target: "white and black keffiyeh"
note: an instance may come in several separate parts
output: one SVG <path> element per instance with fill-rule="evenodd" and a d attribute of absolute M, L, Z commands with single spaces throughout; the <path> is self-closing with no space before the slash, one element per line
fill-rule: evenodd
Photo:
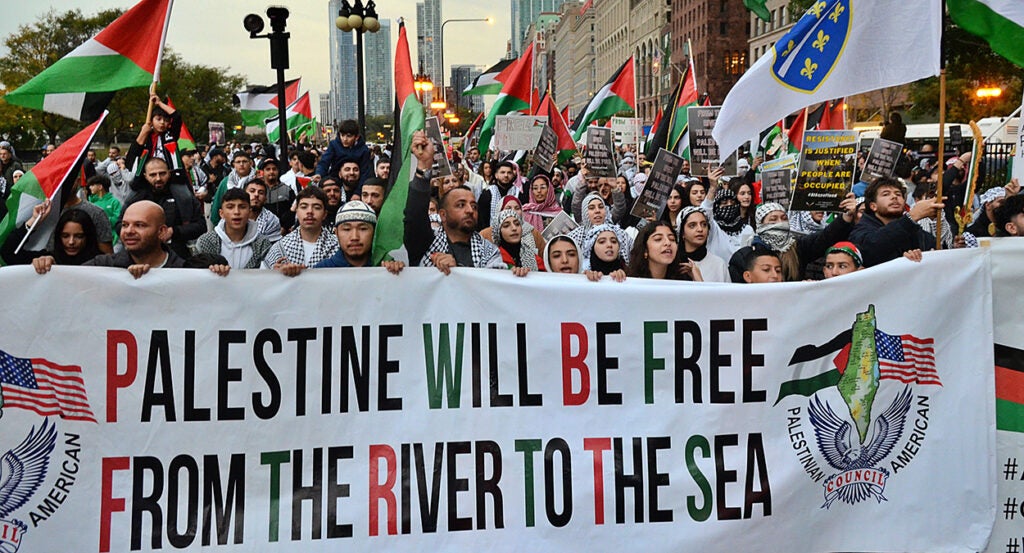
<path fill-rule="evenodd" d="M 500 256 L 497 246 L 485 239 L 478 233 L 474 232 L 470 238 L 470 249 L 474 267 L 481 268 L 488 267 L 494 258 Z M 433 267 L 434 265 L 431 259 L 431 253 L 451 253 L 449 240 L 446 233 L 442 228 L 434 229 L 434 238 L 419 264 L 424 267 Z"/>
<path fill-rule="evenodd" d="M 496 214 L 492 219 L 492 237 L 494 241 L 499 247 L 503 245 L 503 239 L 501 235 L 501 225 L 507 218 L 512 217 L 518 220 L 521 226 L 520 249 L 519 255 L 521 266 L 527 268 L 532 271 L 538 270 L 537 259 L 538 250 L 532 232 L 534 228 L 524 221 L 520 213 L 511 209 L 506 209 Z"/>
<path fill-rule="evenodd" d="M 265 266 L 271 269 L 278 260 L 285 258 L 289 263 L 306 264 L 305 257 L 305 251 L 299 229 L 297 228 L 273 245 L 265 257 Z M 330 257 L 336 253 L 339 247 L 337 239 L 334 234 L 323 230 L 320 235 L 315 245 L 314 253 L 309 261 L 308 266 L 312 267 L 321 261 Z"/>

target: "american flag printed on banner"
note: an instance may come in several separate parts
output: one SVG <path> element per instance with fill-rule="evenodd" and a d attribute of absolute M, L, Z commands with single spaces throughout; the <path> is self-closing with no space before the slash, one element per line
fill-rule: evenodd
<path fill-rule="evenodd" d="M 42 416 L 59 415 L 68 420 L 97 422 L 89 406 L 86 391 L 79 366 L 56 364 L 41 358 L 18 358 L 0 350 L 0 389 L 3 401 L 2 408 L 18 408 L 32 411 Z"/>
<path fill-rule="evenodd" d="M 875 334 L 876 348 L 880 368 L 881 378 L 896 380 L 906 383 L 941 385 L 935 362 L 933 339 L 921 339 L 909 334 L 899 335 L 890 335 L 876 329 Z"/>

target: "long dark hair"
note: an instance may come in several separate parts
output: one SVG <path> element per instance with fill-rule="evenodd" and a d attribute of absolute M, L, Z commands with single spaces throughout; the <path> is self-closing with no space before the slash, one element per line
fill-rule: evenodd
<path fill-rule="evenodd" d="M 681 201 L 679 212 L 689 204 L 688 197 L 688 190 L 679 184 L 674 184 L 669 192 L 675 191 L 679 194 Z M 666 222 L 674 227 L 676 218 L 669 213 L 669 209 L 666 201 L 666 205 L 663 210 L 660 220 Z"/>
<path fill-rule="evenodd" d="M 653 278 L 650 270 L 648 257 L 647 242 L 657 229 L 662 227 L 666 228 L 675 236 L 675 227 L 663 221 L 656 221 L 645 226 L 636 237 L 630 257 L 627 273 L 628 277 Z M 665 280 L 693 280 L 689 275 L 680 274 L 680 253 L 682 246 L 678 246 L 676 256 L 667 268 Z"/>
<path fill-rule="evenodd" d="M 745 181 L 740 182 L 737 178 L 734 185 L 730 187 L 732 191 L 737 197 L 737 206 L 739 202 L 738 198 L 740 189 L 745 186 L 750 189 L 751 197 L 750 205 L 748 206 L 746 216 L 742 212 L 743 208 L 740 204 L 741 217 L 742 221 L 754 228 L 756 228 L 755 212 L 756 210 L 756 197 L 753 185 Z"/>
<path fill-rule="evenodd" d="M 53 241 L 53 255 L 58 265 L 80 265 L 100 254 L 98 243 L 97 231 L 92 219 L 86 212 L 78 209 L 69 209 L 62 213 L 57 223 Z M 82 227 L 85 237 L 85 244 L 78 254 L 73 256 L 67 254 L 60 236 L 67 224 L 72 222 L 77 223 Z"/>

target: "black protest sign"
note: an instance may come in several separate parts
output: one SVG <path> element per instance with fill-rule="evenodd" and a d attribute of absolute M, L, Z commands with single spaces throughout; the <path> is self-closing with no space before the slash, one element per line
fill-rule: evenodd
<path fill-rule="evenodd" d="M 548 173 L 552 171 L 555 164 L 558 152 L 558 137 L 549 124 L 546 124 L 541 134 L 540 139 L 533 153 L 533 160 L 534 164 Z"/>
<path fill-rule="evenodd" d="M 712 133 L 722 106 L 702 106 L 687 108 L 688 137 L 690 153 L 691 171 L 693 175 L 707 175 L 713 167 L 722 167 L 725 171 L 724 175 L 737 175 L 737 162 L 735 153 L 731 154 L 723 163 L 719 163 L 720 155 L 719 147 L 712 135 Z"/>
<path fill-rule="evenodd" d="M 425 119 L 425 127 L 424 129 L 428 139 L 433 143 L 435 149 L 434 160 L 434 177 L 440 177 L 451 176 L 452 170 L 447 156 L 447 152 L 437 116 Z"/>
<path fill-rule="evenodd" d="M 861 180 L 866 181 L 881 177 L 891 177 L 894 171 L 902 152 L 903 147 L 900 143 L 880 138 L 876 138 L 873 142 L 862 172 Z"/>
<path fill-rule="evenodd" d="M 949 127 L 950 144 L 955 147 L 957 147 L 963 144 L 963 140 L 962 129 L 960 125 L 953 125 Z"/>
<path fill-rule="evenodd" d="M 771 202 L 780 203 L 788 212 L 790 204 L 792 183 L 792 171 L 789 169 L 779 169 L 762 172 L 762 179 L 761 198 L 766 203 Z"/>
<path fill-rule="evenodd" d="M 650 174 L 643 190 L 631 209 L 630 214 L 642 219 L 653 217 L 659 217 L 666 204 L 672 188 L 682 169 L 684 159 L 662 148 L 658 151 Z"/>
<path fill-rule="evenodd" d="M 596 176 L 614 178 L 617 173 L 612 129 L 603 127 L 590 126 L 587 130 L 587 135 L 585 159 L 590 174 Z"/>
<path fill-rule="evenodd" d="M 806 131 L 805 133 L 796 182 L 790 207 L 790 211 L 816 211 L 841 212 L 840 205 L 852 186 L 859 132 L 850 130 L 837 131 Z"/>

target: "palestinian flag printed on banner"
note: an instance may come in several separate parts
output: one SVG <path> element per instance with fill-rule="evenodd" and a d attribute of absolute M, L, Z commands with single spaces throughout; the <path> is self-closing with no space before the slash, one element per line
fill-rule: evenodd
<path fill-rule="evenodd" d="M 533 44 L 531 43 L 524 53 L 516 62 L 509 77 L 484 121 L 481 132 L 478 148 L 482 154 L 488 151 L 492 137 L 497 116 L 518 112 L 527 113 L 531 111 L 532 78 L 533 74 Z"/>
<path fill-rule="evenodd" d="M 235 94 L 233 99 L 240 108 L 243 125 L 265 127 L 265 121 L 278 115 L 278 101 L 277 88 L 276 84 L 269 86 L 251 86 L 246 89 Z M 285 82 L 285 102 L 286 106 L 295 102 L 298 98 L 301 79 L 294 80 Z"/>
<path fill-rule="evenodd" d="M 80 121 L 93 121 L 104 111 L 117 90 L 147 86 L 158 81 L 164 44 L 173 0 L 142 0 L 103 30 L 21 86 L 4 97 L 8 103 L 60 115 Z"/>
<path fill-rule="evenodd" d="M 583 112 L 574 123 L 571 129 L 574 141 L 579 142 L 587 127 L 595 120 L 611 117 L 623 111 L 636 110 L 635 79 L 634 59 L 631 55 L 610 78 L 594 96 Z"/>
<path fill-rule="evenodd" d="M 8 213 L 0 223 L 0 246 L 2 246 L 13 230 L 32 216 L 33 208 L 47 199 L 54 200 L 64 183 L 69 179 L 77 179 L 76 169 L 80 168 L 83 157 L 99 127 L 107 115 L 104 110 L 98 120 L 73 136 L 22 176 L 12 188 L 6 203 Z M 40 243 L 45 244 L 54 228 L 61 211 L 61 202 L 56 200 L 56 204 L 44 221 L 36 223 L 28 237 L 32 244 Z M 43 249 L 38 246 L 29 249 Z"/>
<path fill-rule="evenodd" d="M 995 349 L 996 417 L 997 429 L 1001 430 L 1024 433 L 1024 350 L 1017 349 L 1012 347 L 996 344 Z"/>
<path fill-rule="evenodd" d="M 391 258 L 391 253 L 404 247 L 404 212 L 407 199 L 410 179 L 416 164 L 411 158 L 411 145 L 413 133 L 425 129 L 425 114 L 423 105 L 418 99 L 415 88 L 406 27 L 400 19 L 398 41 L 395 54 L 395 69 L 396 105 L 394 123 L 394 143 L 392 151 L 391 167 L 387 197 L 381 209 L 375 231 L 371 260 L 373 265 L 379 265 L 381 261 Z"/>

